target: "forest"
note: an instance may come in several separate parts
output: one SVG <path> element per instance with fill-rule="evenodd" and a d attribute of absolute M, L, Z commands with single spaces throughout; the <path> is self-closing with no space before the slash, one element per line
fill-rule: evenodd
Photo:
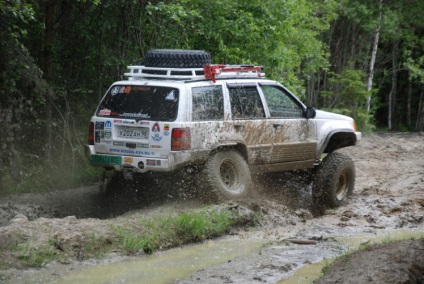
<path fill-rule="evenodd" d="M 122 79 L 127 66 L 141 62 L 146 51 L 153 49 L 192 49 L 209 51 L 214 63 L 235 64 L 255 64 L 263 66 L 267 77 L 279 81 L 310 106 L 352 116 L 356 121 L 360 132 L 367 133 L 378 131 L 424 131 L 424 0 L 228 0 L 33 0 L 0 0 L 0 194 L 54 190 L 84 185 L 99 180 L 100 171 L 89 165 L 84 153 L 89 121 L 100 99 L 112 82 Z"/>

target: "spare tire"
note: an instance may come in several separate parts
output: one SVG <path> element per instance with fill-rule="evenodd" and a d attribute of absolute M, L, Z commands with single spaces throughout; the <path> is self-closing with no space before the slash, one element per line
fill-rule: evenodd
<path fill-rule="evenodd" d="M 145 57 L 142 64 L 147 67 L 174 68 L 201 68 L 205 65 L 211 63 L 211 57 L 209 53 L 201 50 L 190 50 L 168 49 L 154 49 L 146 52 Z"/>

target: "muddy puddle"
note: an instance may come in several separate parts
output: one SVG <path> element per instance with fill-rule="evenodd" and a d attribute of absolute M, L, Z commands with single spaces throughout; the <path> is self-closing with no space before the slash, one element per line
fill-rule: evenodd
<path fill-rule="evenodd" d="M 51 283 L 170 283 L 189 276 L 196 271 L 221 263 L 229 262 L 233 259 L 244 255 L 248 255 L 254 252 L 258 252 L 264 243 L 263 241 L 249 241 L 224 240 L 220 241 L 210 241 L 200 244 L 187 246 L 179 249 L 174 249 L 131 261 L 126 261 L 79 271 L 68 275 Z"/>
<path fill-rule="evenodd" d="M 342 245 L 344 249 L 344 254 L 356 250 L 362 246 L 367 245 L 372 245 L 408 239 L 413 239 L 424 238 L 424 230 L 398 229 L 396 230 L 392 230 L 377 235 L 373 234 L 364 234 L 366 233 L 350 236 L 334 237 L 335 240 Z M 324 259 L 318 262 L 307 265 L 295 271 L 293 275 L 286 279 L 276 282 L 279 284 L 307 284 L 312 283 L 315 279 L 319 278 L 322 273 L 322 269 L 333 262 L 335 258 L 330 258 L 328 259 Z"/>
<path fill-rule="evenodd" d="M 424 237 L 424 229 L 396 229 L 369 233 L 360 233 L 353 235 L 342 233 L 344 235 L 327 235 L 325 240 L 318 240 L 313 244 L 305 245 L 293 243 L 293 239 L 287 239 L 266 243 L 266 239 L 258 240 L 238 239 L 234 237 L 213 240 L 198 244 L 156 253 L 150 256 L 84 269 L 80 269 L 52 281 L 51 274 L 40 274 L 30 279 L 20 279 L 18 283 L 186 283 L 257 283 L 302 284 L 311 283 L 321 275 L 322 268 L 332 262 L 334 258 L 356 249 L 365 244 L 370 244 L 384 243 L 398 240 Z M 220 275 L 219 271 L 227 272 Z"/>

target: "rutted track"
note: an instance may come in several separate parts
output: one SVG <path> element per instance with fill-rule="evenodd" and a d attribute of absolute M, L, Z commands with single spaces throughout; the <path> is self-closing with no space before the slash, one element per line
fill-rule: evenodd
<path fill-rule="evenodd" d="M 306 255 L 299 253 L 299 260 L 291 259 L 287 264 L 287 258 L 274 256 L 281 254 L 281 246 L 271 246 L 255 259 L 251 257 L 232 261 L 232 265 L 226 265 L 205 270 L 181 282 L 194 283 L 199 280 L 226 279 L 236 282 L 253 283 L 267 282 L 271 283 L 292 272 L 303 262 L 313 262 L 318 260 L 313 257 L 321 254 L 327 245 L 324 241 L 330 235 L 352 235 L 366 233 L 377 234 L 382 231 L 410 227 L 424 232 L 424 136 L 416 133 L 387 133 L 365 137 L 356 147 L 342 149 L 354 159 L 357 171 L 356 186 L 352 197 L 341 208 L 334 210 L 327 210 L 323 216 L 312 219 L 311 210 L 312 203 L 311 189 L 302 177 L 291 174 L 270 174 L 259 178 L 258 195 L 255 199 L 240 207 L 263 212 L 264 217 L 257 228 L 244 228 L 231 232 L 230 238 L 251 239 L 259 238 L 278 243 L 289 238 L 316 239 L 320 245 L 308 250 L 317 252 L 311 254 L 311 259 L 307 260 Z M 107 197 L 97 190 L 96 186 L 39 194 L 28 194 L 10 197 L 0 200 L 0 238 L 19 230 L 21 234 L 35 235 L 48 226 L 62 234 L 69 234 L 69 238 L 88 227 L 101 234 L 103 227 L 113 222 L 128 218 L 137 213 L 146 215 L 167 210 L 185 210 L 189 208 L 198 208 L 205 205 L 189 194 L 191 186 L 181 183 L 163 183 L 158 186 L 150 186 L 148 190 L 128 191 Z M 35 272 L 10 270 L 4 273 L 8 278 L 20 275 L 30 275 Z M 63 272 L 90 264 L 73 263 L 62 268 Z M 48 274 L 51 267 L 41 269 Z M 71 218 L 63 218 L 67 216 L 76 216 Z M 59 277 L 51 275 L 52 279 Z"/>

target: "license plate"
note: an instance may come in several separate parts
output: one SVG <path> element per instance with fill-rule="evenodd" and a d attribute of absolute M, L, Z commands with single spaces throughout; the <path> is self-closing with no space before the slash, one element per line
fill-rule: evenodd
<path fill-rule="evenodd" d="M 91 155 L 91 162 L 95 164 L 100 164 L 117 165 L 121 165 L 122 163 L 122 157 L 118 156 L 113 156 L 95 155 Z"/>
<path fill-rule="evenodd" d="M 148 136 L 149 132 L 148 128 L 122 128 L 118 130 L 118 137 L 123 138 L 143 139 L 148 139 Z"/>

